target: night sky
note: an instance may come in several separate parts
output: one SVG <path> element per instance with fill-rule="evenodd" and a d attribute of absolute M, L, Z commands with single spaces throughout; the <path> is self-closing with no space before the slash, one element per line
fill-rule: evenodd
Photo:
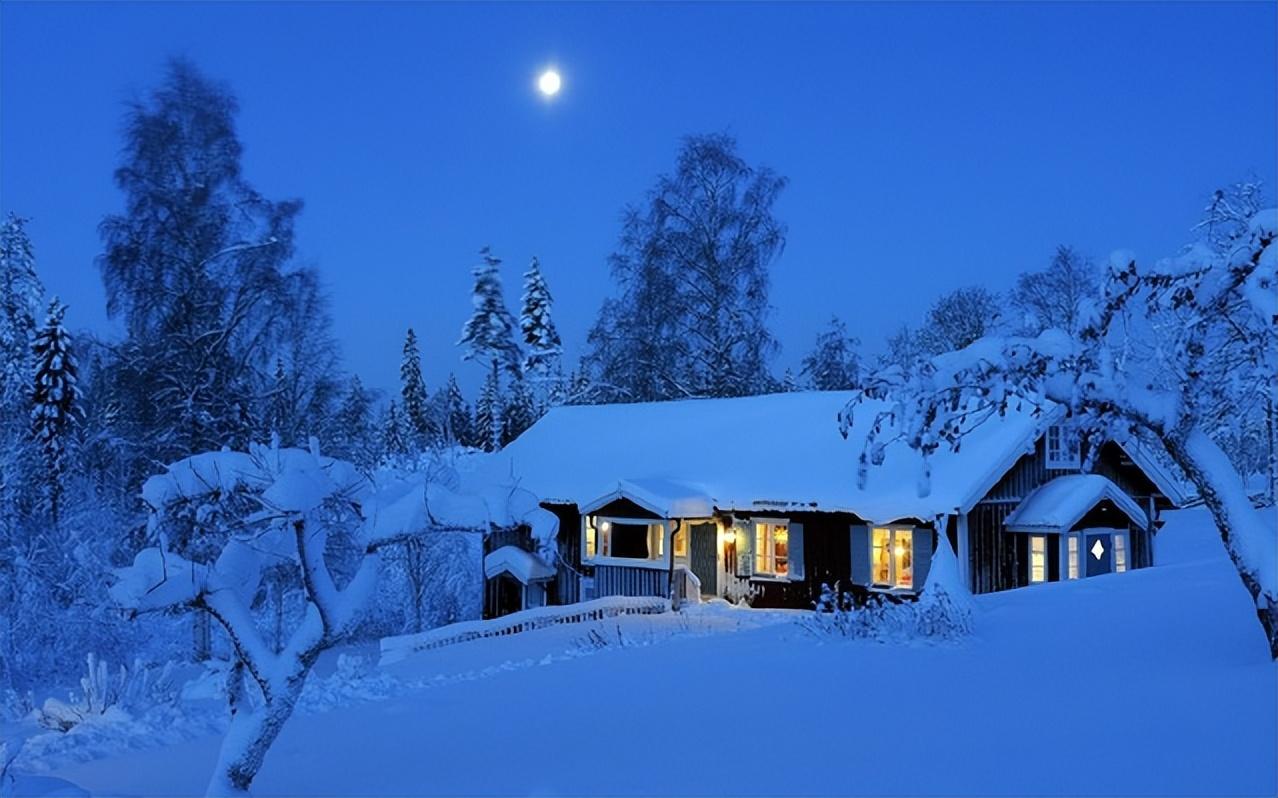
<path fill-rule="evenodd" d="M 472 387 L 482 368 L 460 362 L 454 343 L 470 308 L 471 268 L 486 243 L 503 259 L 509 305 L 517 312 L 521 274 L 537 254 L 556 300 L 555 311 L 572 365 L 611 281 L 606 263 L 624 204 L 640 200 L 659 172 L 670 170 L 681 135 L 728 130 L 749 162 L 769 165 L 792 180 L 776 210 L 789 227 L 788 245 L 773 269 L 772 326 L 784 346 L 775 367 L 794 366 L 833 312 L 874 352 L 903 321 L 915 324 L 938 294 L 967 283 L 1004 290 L 1019 271 L 1044 267 L 1059 242 L 1099 257 L 1122 246 L 1147 259 L 1172 254 L 1185 242 L 1212 188 L 1253 174 L 1277 183 L 1275 3 L 1227 4 L 569 4 L 32 4 L 7 1 L 0 5 L 0 209 L 28 216 L 44 284 L 70 304 L 71 325 L 109 331 L 95 258 L 100 252 L 97 223 L 123 203 L 111 180 L 119 151 L 123 102 L 155 85 L 168 55 L 186 55 L 238 94 L 246 178 L 269 198 L 301 197 L 307 203 L 298 226 L 299 258 L 319 267 L 332 294 L 334 319 L 348 368 L 379 388 L 395 386 L 404 329 L 416 327 L 431 388 L 453 369 Z M 548 103 L 533 90 L 536 73 L 553 62 L 563 73 L 564 92 Z"/>

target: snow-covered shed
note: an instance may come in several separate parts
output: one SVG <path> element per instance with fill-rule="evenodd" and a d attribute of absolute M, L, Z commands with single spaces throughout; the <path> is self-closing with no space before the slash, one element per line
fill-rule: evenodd
<path fill-rule="evenodd" d="M 797 392 L 742 398 L 555 408 L 501 452 L 484 458 L 472 476 L 477 479 L 513 478 L 560 518 L 554 601 L 566 602 L 600 595 L 716 595 L 779 606 L 808 606 L 821 584 L 839 582 L 867 592 L 911 593 L 924 583 L 937 533 L 948 535 L 964 579 L 976 590 L 1003 589 L 1047 579 L 1049 546 L 1069 556 L 1062 530 L 1010 535 L 1004 519 L 1039 486 L 1080 471 L 1082 459 L 1061 411 L 1036 414 L 1027 407 L 977 425 L 956 452 L 943 447 L 927 462 L 902 442 L 887 444 L 881 465 L 871 465 L 859 481 L 858 464 L 877 407 L 861 405 L 845 438 L 837 420 L 853 395 L 843 392 Z M 1054 489 L 1090 511 L 1106 502 L 1121 507 L 1129 536 L 1151 533 L 1159 506 L 1166 506 L 1167 497 L 1118 444 L 1107 444 L 1097 459 L 1097 479 L 1067 480 Z M 1127 538 L 1131 567 L 1148 563 L 1148 541 Z"/>

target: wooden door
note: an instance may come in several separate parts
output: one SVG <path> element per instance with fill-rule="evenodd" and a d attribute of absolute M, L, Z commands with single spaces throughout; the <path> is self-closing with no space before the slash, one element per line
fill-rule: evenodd
<path fill-rule="evenodd" d="M 701 594 L 706 595 L 718 595 L 717 577 L 718 573 L 717 542 L 717 531 L 715 523 L 699 523 L 691 526 L 689 530 L 690 540 L 690 569 L 697 576 L 701 583 Z"/>

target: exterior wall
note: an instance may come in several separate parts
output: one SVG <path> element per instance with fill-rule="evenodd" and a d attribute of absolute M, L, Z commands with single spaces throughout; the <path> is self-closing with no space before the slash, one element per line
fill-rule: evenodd
<path fill-rule="evenodd" d="M 555 563 L 557 570 L 557 576 L 548 587 L 547 603 L 559 605 L 575 603 L 581 600 L 579 574 L 581 567 L 580 537 L 581 533 L 581 517 L 575 505 L 555 504 L 542 504 L 544 508 L 555 514 L 559 520 L 559 531 L 557 537 L 557 547 L 559 562 Z"/>
<path fill-rule="evenodd" d="M 985 593 L 1028 585 L 1028 535 L 1004 532 L 1004 521 L 1020 502 L 1036 488 L 1057 477 L 1079 472 L 1075 470 L 1050 469 L 1046 467 L 1045 440 L 1040 436 L 1033 453 L 1024 455 L 968 514 L 969 560 L 973 592 Z M 1130 495 L 1149 514 L 1150 503 L 1162 507 L 1154 484 L 1128 459 L 1117 444 L 1110 442 L 1103 445 L 1092 472 L 1105 476 Z M 1132 568 L 1152 565 L 1151 531 L 1134 527 L 1129 530 L 1132 552 Z M 1129 526 L 1125 515 L 1118 521 L 1107 515 L 1102 524 L 1100 517 L 1090 518 L 1083 519 L 1094 526 Z M 1055 547 L 1049 545 L 1049 557 Z M 1150 528 L 1156 517 L 1150 517 Z"/>

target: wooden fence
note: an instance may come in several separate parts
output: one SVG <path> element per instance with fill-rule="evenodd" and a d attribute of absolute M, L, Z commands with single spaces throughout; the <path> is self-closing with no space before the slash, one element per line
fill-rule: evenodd
<path fill-rule="evenodd" d="M 496 619 L 455 623 L 416 634 L 384 638 L 380 642 L 380 664 L 385 665 L 400 661 L 414 653 L 478 639 L 515 634 L 562 624 L 589 622 L 617 616 L 659 614 L 670 610 L 669 599 L 658 597 L 609 596 L 572 605 L 540 607 L 513 613 Z"/>

